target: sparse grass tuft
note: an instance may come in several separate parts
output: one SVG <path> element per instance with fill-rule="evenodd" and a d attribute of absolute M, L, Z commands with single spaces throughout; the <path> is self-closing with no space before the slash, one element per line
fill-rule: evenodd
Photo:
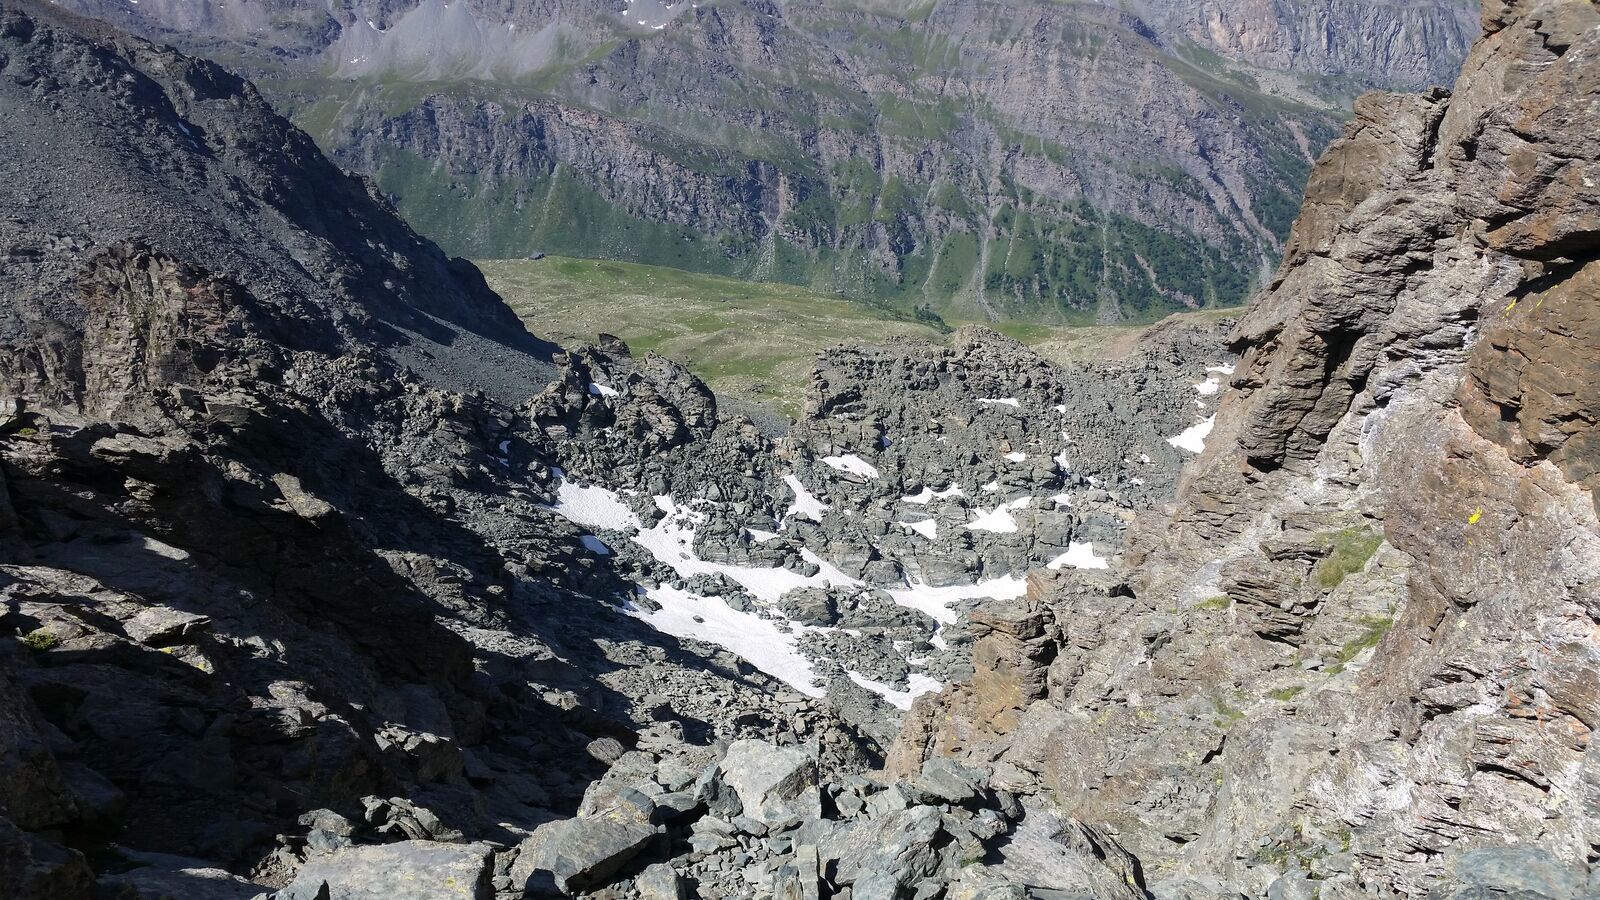
<path fill-rule="evenodd" d="M 1383 539 L 1380 533 L 1364 528 L 1348 528 L 1327 536 L 1331 547 L 1329 554 L 1317 564 L 1312 573 L 1313 582 L 1320 588 L 1330 591 L 1336 588 L 1349 575 L 1361 570 L 1376 551 Z"/>
<path fill-rule="evenodd" d="M 1303 686 L 1295 685 L 1273 690 L 1268 692 L 1267 696 L 1275 700 L 1282 702 L 1288 702 L 1304 690 Z"/>
<path fill-rule="evenodd" d="M 1331 674 L 1342 672 L 1349 661 L 1362 652 L 1377 645 L 1382 638 L 1392 629 L 1395 619 L 1391 616 L 1364 616 L 1360 620 L 1365 627 L 1362 633 L 1341 647 L 1334 664 L 1326 670 Z"/>
<path fill-rule="evenodd" d="M 1218 728 L 1227 729 L 1244 718 L 1245 714 L 1242 710 L 1231 705 L 1226 699 L 1213 697 L 1212 704 L 1217 717 L 1213 724 Z"/>
<path fill-rule="evenodd" d="M 45 652 L 58 646 L 60 642 L 56 635 L 41 629 L 32 632 L 22 638 L 22 643 L 28 648 L 37 652 Z"/>
<path fill-rule="evenodd" d="M 1197 609 L 1209 611 L 1221 611 L 1229 609 L 1233 603 L 1232 598 L 1225 594 L 1211 597 L 1195 605 Z"/>

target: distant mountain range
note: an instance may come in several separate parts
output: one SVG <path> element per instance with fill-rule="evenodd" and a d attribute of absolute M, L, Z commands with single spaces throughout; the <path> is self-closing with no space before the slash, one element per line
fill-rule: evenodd
<path fill-rule="evenodd" d="M 453 253 L 487 259 L 541 252 L 631 260 L 754 279 L 789 282 L 905 307 L 927 306 L 947 317 L 1080 321 L 1145 320 L 1177 308 L 1240 303 L 1279 256 L 1312 160 L 1336 132 L 1350 98 L 1368 87 L 1414 88 L 1450 81 L 1476 28 L 1476 9 L 1457 0 L 1276 0 L 1100 3 L 969 0 L 912 3 L 743 0 L 583 3 L 566 0 L 359 0 L 338 5 L 301 0 L 243 4 L 206 0 L 63 0 L 62 5 L 240 67 L 341 163 L 372 175 L 418 228 Z"/>

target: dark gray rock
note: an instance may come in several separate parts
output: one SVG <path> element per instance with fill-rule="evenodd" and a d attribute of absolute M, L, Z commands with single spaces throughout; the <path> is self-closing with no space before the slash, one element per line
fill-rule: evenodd
<path fill-rule="evenodd" d="M 655 838 L 654 828 L 634 822 L 593 817 L 561 820 L 542 825 L 519 846 L 517 858 L 510 872 L 513 884 L 536 889 L 541 881 L 548 880 L 560 891 L 570 893 L 605 883 Z"/>
<path fill-rule="evenodd" d="M 425 841 L 404 841 L 394 844 L 352 847 L 309 860 L 296 874 L 293 882 L 274 896 L 274 900 L 492 900 L 491 881 L 491 848 L 481 844 L 447 844 Z"/>

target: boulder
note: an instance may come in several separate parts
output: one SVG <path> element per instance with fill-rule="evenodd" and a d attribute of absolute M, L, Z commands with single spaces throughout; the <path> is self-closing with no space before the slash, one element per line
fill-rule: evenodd
<path fill-rule="evenodd" d="M 94 877 L 91 869 L 81 854 L 17 829 L 9 820 L 0 816 L 0 896 L 12 900 L 90 900 L 94 895 Z"/>
<path fill-rule="evenodd" d="M 349 847 L 306 862 L 290 885 L 275 895 L 273 900 L 492 900 L 492 848 L 483 844 L 455 844 L 424 841 L 404 841 L 393 844 Z"/>
<path fill-rule="evenodd" d="M 817 763 L 814 754 L 792 747 L 781 748 L 759 740 L 742 740 L 733 743 L 719 765 L 722 780 L 737 793 L 745 815 L 772 829 L 786 828 L 822 816 Z"/>
<path fill-rule="evenodd" d="M 125 851 L 125 855 L 143 865 L 118 874 L 102 876 L 98 881 L 98 895 L 123 900 L 168 900 L 175 897 L 184 900 L 250 900 L 266 895 L 266 889 L 234 874 L 214 863 L 172 855 Z"/>
<path fill-rule="evenodd" d="M 654 829 L 636 822 L 609 818 L 593 817 L 562 820 L 542 825 L 520 845 L 517 858 L 511 870 L 512 884 L 532 891 L 549 884 L 567 894 L 605 882 L 641 851 L 655 836 Z"/>
<path fill-rule="evenodd" d="M 683 882 L 671 866 L 664 863 L 658 863 L 647 867 L 634 879 L 634 886 L 641 900 L 684 900 L 685 894 Z"/>
<path fill-rule="evenodd" d="M 945 757 L 932 757 L 924 761 L 920 775 L 915 782 L 916 786 L 931 794 L 943 802 L 955 805 L 965 803 L 976 798 L 984 788 L 987 779 L 985 773 L 972 767 Z"/>
<path fill-rule="evenodd" d="M 209 617 L 166 607 L 154 606 L 143 610 L 124 624 L 124 630 L 130 638 L 145 644 L 157 646 L 181 641 L 190 635 L 210 628 L 211 622 Z"/>

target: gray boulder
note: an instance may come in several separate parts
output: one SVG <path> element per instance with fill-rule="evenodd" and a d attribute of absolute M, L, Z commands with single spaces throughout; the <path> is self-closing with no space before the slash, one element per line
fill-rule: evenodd
<path fill-rule="evenodd" d="M 299 871 L 291 885 L 274 895 L 274 900 L 491 900 L 491 848 L 483 844 L 453 844 L 423 841 L 404 841 L 393 844 L 351 847 L 308 861 Z"/>
<path fill-rule="evenodd" d="M 634 880 L 634 886 L 641 900 L 683 900 L 685 894 L 682 880 L 669 864 L 658 863 L 647 867 Z"/>
<path fill-rule="evenodd" d="M 737 793 L 745 815 L 772 829 L 786 828 L 821 816 L 818 764 L 814 755 L 796 748 L 781 748 L 759 740 L 741 740 L 731 744 L 719 767 L 722 780 Z"/>
<path fill-rule="evenodd" d="M 924 761 L 920 775 L 915 782 L 916 786 L 933 795 L 943 802 L 954 804 L 961 804 L 975 799 L 984 788 L 987 778 L 984 772 L 946 757 L 931 757 Z"/>
<path fill-rule="evenodd" d="M 517 858 L 511 870 L 512 885 L 533 891 L 548 885 L 568 894 L 588 887 L 604 883 L 642 850 L 656 836 L 653 829 L 636 821 L 605 817 L 564 819 L 542 825 L 520 845 Z"/>

